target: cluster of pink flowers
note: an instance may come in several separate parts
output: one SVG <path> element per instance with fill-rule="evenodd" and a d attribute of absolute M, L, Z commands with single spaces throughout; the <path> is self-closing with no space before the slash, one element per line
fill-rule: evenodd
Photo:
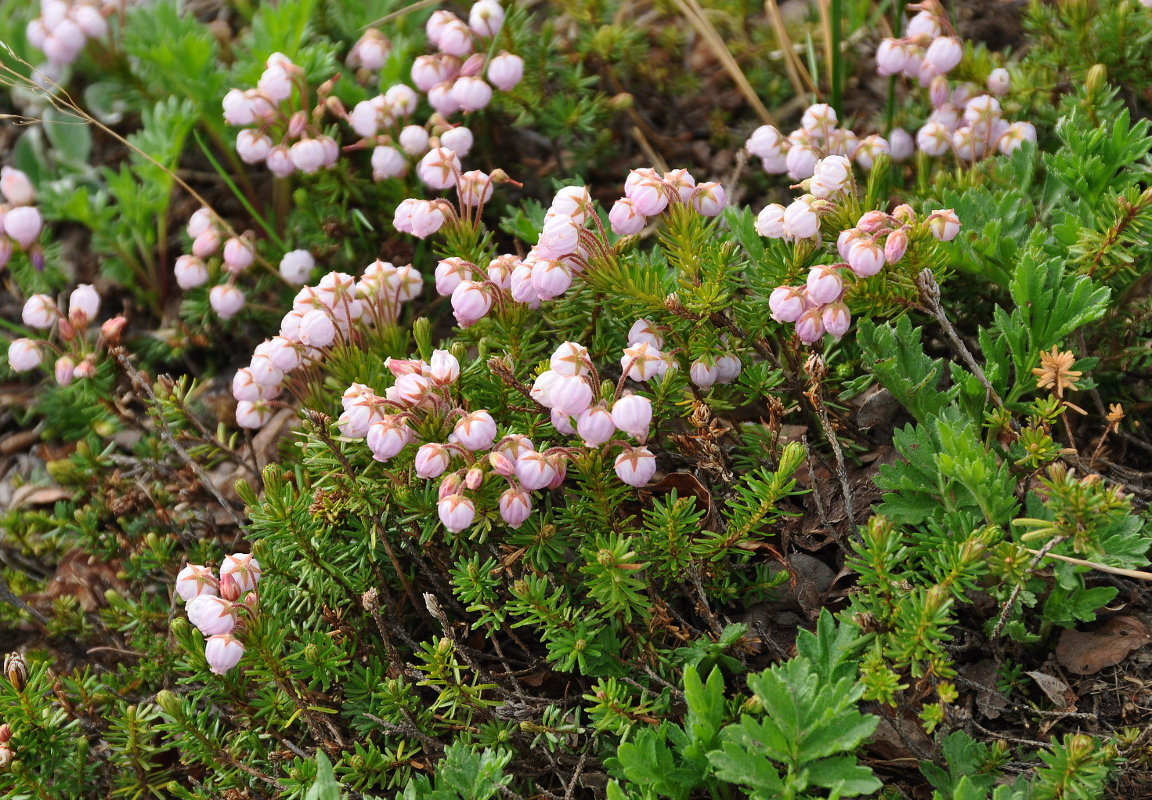
<path fill-rule="evenodd" d="M 376 28 L 369 28 L 361 36 L 348 53 L 345 63 L 351 68 L 357 70 L 357 77 L 366 82 L 378 73 L 383 67 L 392 51 L 392 42 Z"/>
<path fill-rule="evenodd" d="M 608 216 L 612 231 L 618 235 L 633 235 L 638 233 L 647 225 L 649 217 L 657 216 L 666 210 L 670 203 L 681 203 L 689 205 L 702 216 L 714 217 L 722 213 L 727 201 L 725 190 L 719 182 L 705 182 L 698 184 L 688 170 L 681 168 L 668 171 L 662 176 L 650 167 L 630 171 L 625 183 L 625 195 L 615 202 Z M 545 234 L 549 230 L 546 223 Z"/>
<path fill-rule="evenodd" d="M 34 262 L 42 265 L 43 257 L 37 242 L 43 229 L 42 213 L 33 205 L 35 201 L 35 190 L 26 174 L 20 170 L 6 166 L 0 169 L 0 194 L 5 202 L 0 203 L 0 269 L 6 265 L 16 249 L 27 252 Z"/>
<path fill-rule="evenodd" d="M 207 567 L 189 563 L 179 572 L 175 585 L 176 594 L 185 602 L 188 620 L 206 637 L 205 657 L 212 672 L 221 676 L 232 669 L 242 658 L 246 647 L 236 635 L 242 631 L 242 615 L 255 613 L 258 608 L 256 588 L 261 576 L 261 567 L 250 554 L 235 553 L 225 558 L 220 568 L 218 579 Z"/>
<path fill-rule="evenodd" d="M 30 45 L 42 51 L 50 64 L 60 68 L 75 61 L 90 39 L 102 38 L 108 33 L 109 27 L 106 18 L 123 10 L 125 0 L 78 0 L 71 2 L 64 0 L 40 0 L 41 14 L 29 22 L 26 29 L 26 36 Z"/>
<path fill-rule="evenodd" d="M 505 12 L 496 0 L 480 0 L 471 7 L 467 24 L 450 11 L 438 10 L 427 21 L 425 30 L 429 42 L 439 52 L 416 57 L 411 70 L 411 77 L 416 88 L 426 93 L 430 105 L 440 114 L 447 116 L 458 111 L 469 112 L 484 108 L 491 100 L 493 86 L 502 91 L 510 90 L 521 80 L 524 66 L 521 57 L 502 51 L 489 61 L 486 55 L 490 42 L 495 38 L 503 24 Z M 480 78 L 480 74 L 487 74 L 488 82 Z"/>
<path fill-rule="evenodd" d="M 351 341 L 358 327 L 394 323 L 399 315 L 401 304 L 419 296 L 423 286 L 423 277 L 409 265 L 397 267 L 390 263 L 377 260 L 368 266 L 359 281 L 345 273 L 329 272 L 316 285 L 303 287 L 294 300 L 292 309 L 283 317 L 279 335 L 256 346 L 249 366 L 238 370 L 233 380 L 233 393 L 237 401 L 236 420 L 244 428 L 258 428 L 267 423 L 273 412 L 273 402 L 279 395 L 288 374 L 300 367 L 306 367 L 322 359 L 327 349 L 336 344 Z"/>
<path fill-rule="evenodd" d="M 524 65 L 521 57 L 502 51 L 489 59 L 489 44 L 499 31 L 505 18 L 503 8 L 494 0 L 480 0 L 472 6 L 467 24 L 448 11 L 435 11 L 426 24 L 427 39 L 439 52 L 418 56 L 414 61 L 410 74 L 415 90 L 404 84 L 394 85 L 380 95 L 358 103 L 345 118 L 361 139 L 354 148 L 374 147 L 371 160 L 374 181 L 406 175 L 411 162 L 438 148 L 450 150 L 459 158 L 465 158 L 473 143 L 471 131 L 463 126 L 452 127 L 444 118 L 456 112 L 472 112 L 487 106 L 493 95 L 493 87 L 507 92 L 521 81 Z M 356 44 L 351 55 L 366 69 L 366 53 L 373 63 L 382 63 L 380 36 L 370 37 L 371 30 Z M 435 113 L 424 125 L 411 123 L 411 116 L 419 105 L 419 93 L 424 93 Z M 421 161 L 421 179 L 427 170 Z"/>
<path fill-rule="evenodd" d="M 875 134 L 859 138 L 853 131 L 838 127 L 838 118 L 834 109 L 826 104 L 815 104 L 806 109 L 801 119 L 801 127 L 784 136 L 774 125 L 765 125 L 757 128 L 746 142 L 746 148 L 753 155 L 761 159 L 765 172 L 772 174 L 786 174 L 795 181 L 811 178 L 817 162 L 829 156 L 838 156 L 855 161 L 862 169 L 869 170 L 882 152 L 898 162 L 913 156 L 915 145 L 910 134 L 900 128 L 894 128 L 887 138 Z"/>
<path fill-rule="evenodd" d="M 1024 121 L 1008 122 L 1002 118 L 1000 102 L 995 95 L 1007 93 L 1011 82 L 1005 69 L 996 69 L 989 75 L 988 84 L 991 94 L 979 93 L 972 84 L 961 84 L 952 89 L 945 78 L 939 76 L 934 79 L 929 93 L 934 110 L 916 136 L 918 147 L 929 156 L 940 156 L 952 151 L 960 161 L 975 161 L 996 153 L 1011 154 L 1026 141 L 1036 142 L 1036 130 L 1032 123 Z"/>
<path fill-rule="evenodd" d="M 922 87 L 928 87 L 936 78 L 944 76 L 958 65 L 963 58 L 963 43 L 954 33 L 940 4 L 930 0 L 926 2 L 907 7 L 918 12 L 905 23 L 904 38 L 884 38 L 876 50 L 877 71 L 882 76 L 902 75 L 911 80 L 917 80 Z"/>
<path fill-rule="evenodd" d="M 342 435 L 350 439 L 364 439 L 375 460 L 385 462 L 400 454 L 416 437 L 415 429 L 430 418 L 455 422 L 446 442 L 423 442 L 413 457 L 416 476 L 428 480 L 440 478 L 438 514 L 448 531 L 457 532 L 470 527 L 476 519 L 476 506 L 467 493 L 477 491 L 490 475 L 509 484 L 497 503 L 500 516 L 509 527 L 520 527 L 532 510 L 531 492 L 558 488 L 565 479 L 567 461 L 581 451 L 578 446 L 554 446 L 539 451 L 528 437 L 510 432 L 500 438 L 496 421 L 488 410 L 471 410 L 458 406 L 450 391 L 460 374 L 459 362 L 449 351 L 435 350 L 429 361 L 390 359 L 386 364 L 396 380 L 381 396 L 364 384 L 352 384 L 343 395 L 338 425 Z M 529 393 L 542 406 L 550 410 L 554 428 L 564 436 L 578 435 L 586 448 L 619 448 L 614 467 L 619 479 L 635 487 L 647 484 L 656 471 L 655 455 L 644 445 L 653 413 L 648 398 L 628 392 L 609 403 L 595 401 L 600 389 L 596 372 L 583 345 L 566 341 L 551 355 L 550 368 L 537 377 Z M 615 437 L 618 431 L 632 438 L 637 444 Z M 463 464 L 449 472 L 456 458 Z"/>
<path fill-rule="evenodd" d="M 98 315 L 101 301 L 99 295 L 91 285 L 81 283 L 71 293 L 65 314 L 50 295 L 36 293 L 27 299 L 22 312 L 22 320 L 28 327 L 50 333 L 54 328 L 61 342 L 59 346 L 49 338 L 42 339 L 18 338 L 11 342 L 8 349 L 8 364 L 16 372 L 28 371 L 40 365 L 47 350 L 57 355 L 52 369 L 58 385 L 67 386 L 74 380 L 91 377 L 96 368 L 101 345 L 118 342 L 120 334 L 127 320 L 119 315 L 104 322 L 94 345 L 88 342 L 85 332 Z"/>
<path fill-rule="evenodd" d="M 512 301 L 534 308 L 567 292 L 575 276 L 588 269 L 591 260 L 612 250 L 587 187 L 575 185 L 560 188 L 549 207 L 537 242 L 523 259 L 513 254 L 498 255 L 484 268 L 455 256 L 440 261 L 436 270 L 436 289 L 443 296 L 449 296 L 458 323 L 464 328 L 475 323 L 501 303 Z M 463 173 L 455 153 L 444 147 L 430 150 L 420 164 L 421 179 L 435 188 L 457 187 L 460 212 L 444 199 L 431 200 L 405 199 L 396 209 L 393 225 L 398 230 L 424 238 L 476 208 L 476 215 L 491 195 L 493 183 L 509 180 L 499 169 L 491 175 L 478 171 Z M 652 169 L 632 170 L 625 186 L 625 197 L 615 203 L 609 215 L 610 226 L 618 236 L 640 232 L 650 217 L 661 214 L 671 203 L 687 204 L 704 216 L 717 216 L 727 203 L 723 187 L 718 182 L 697 183 L 685 169 L 672 170 L 662 177 Z"/>
<path fill-rule="evenodd" d="M 484 205 L 492 197 L 495 184 L 513 182 L 503 170 L 497 169 L 490 174 L 479 170 L 463 171 L 460 159 L 471 149 L 473 142 L 471 131 L 462 125 L 445 130 L 440 136 L 431 138 L 431 146 L 417 164 L 417 175 L 424 184 L 435 190 L 456 189 L 458 209 L 442 197 L 428 201 L 409 197 L 398 204 L 394 214 L 393 226 L 397 231 L 425 238 L 439 230 L 447 221 L 465 218 L 480 219 Z"/>
<path fill-rule="evenodd" d="M 201 286 L 208 282 L 213 273 L 227 275 L 226 281 L 212 287 L 209 293 L 210 306 L 220 318 L 227 319 L 239 312 L 245 304 L 245 294 L 236 286 L 235 277 L 245 271 L 254 263 L 256 254 L 254 237 L 250 231 L 238 236 L 229 236 L 220 221 L 209 208 L 201 208 L 192 214 L 185 230 L 192 241 L 191 252 L 178 257 L 174 266 L 174 276 L 181 289 L 188 290 Z"/>
<path fill-rule="evenodd" d="M 866 211 L 854 227 L 840 232 L 836 245 L 841 263 L 819 264 L 811 267 L 804 287 L 779 286 L 772 293 L 768 301 L 772 316 L 777 322 L 794 323 L 797 337 L 803 342 L 809 344 L 816 342 L 826 333 L 838 339 L 846 333 L 851 323 L 851 314 L 843 299 L 847 289 L 844 276 L 851 274 L 858 279 L 866 279 L 879 273 L 885 265 L 898 263 L 907 252 L 910 236 L 918 223 L 913 209 L 907 205 L 900 205 L 890 214 L 880 211 Z M 921 223 L 937 241 L 951 241 L 959 232 L 960 221 L 952 209 L 932 211 Z"/>
<path fill-rule="evenodd" d="M 951 151 L 962 161 L 973 161 L 999 152 L 1010 154 L 1025 141 L 1036 141 L 1036 130 L 1030 122 L 1009 123 L 1001 118 L 1001 108 L 997 98 L 1010 92 L 1011 82 L 1007 70 L 1000 68 L 992 70 L 987 79 L 987 93 L 982 93 L 974 84 L 962 83 L 952 87 L 946 75 L 962 61 L 964 50 L 963 42 L 954 34 L 941 5 L 933 0 L 909 7 L 919 11 L 906 22 L 903 39 L 883 39 L 876 52 L 877 70 L 881 76 L 902 75 L 926 88 L 934 110 L 916 136 L 916 146 L 929 156 L 939 156 Z"/>
<path fill-rule="evenodd" d="M 630 379 L 639 382 L 646 382 L 656 377 L 662 376 L 669 370 L 679 369 L 679 365 L 671 353 L 664 352 L 664 339 L 655 325 L 647 319 L 639 319 L 631 327 L 628 334 L 628 344 L 620 358 L 621 370 Z M 727 353 L 719 357 L 704 357 L 694 360 L 689 367 L 689 379 L 701 389 L 707 389 L 716 383 L 729 384 L 737 379 L 742 368 L 742 361 L 734 353 Z"/>
<path fill-rule="evenodd" d="M 310 109 L 308 88 L 302 69 L 281 53 L 274 53 L 266 60 L 266 68 L 255 87 L 244 90 L 233 88 L 223 98 L 224 119 L 231 126 L 244 128 L 237 134 L 236 151 L 245 163 L 252 164 L 263 162 L 275 176 L 284 177 L 297 171 L 308 174 L 334 165 L 340 154 L 340 144 L 319 127 L 329 109 L 330 82 L 320 88 L 317 106 Z"/>

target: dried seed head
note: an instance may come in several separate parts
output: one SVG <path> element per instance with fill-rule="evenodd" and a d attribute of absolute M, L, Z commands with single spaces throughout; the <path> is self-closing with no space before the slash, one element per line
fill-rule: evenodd
<path fill-rule="evenodd" d="M 1039 389 L 1051 388 L 1054 395 L 1062 400 L 1065 389 L 1078 390 L 1076 380 L 1083 376 L 1081 371 L 1071 369 L 1076 360 L 1075 355 L 1069 351 L 1059 351 L 1057 347 L 1053 346 L 1051 353 L 1041 352 L 1041 366 L 1032 370 L 1033 374 L 1037 376 L 1037 385 Z"/>
<path fill-rule="evenodd" d="M 4 670 L 5 674 L 17 692 L 21 692 L 26 684 L 28 676 L 28 668 L 23 655 L 17 652 L 6 654 L 4 661 Z"/>

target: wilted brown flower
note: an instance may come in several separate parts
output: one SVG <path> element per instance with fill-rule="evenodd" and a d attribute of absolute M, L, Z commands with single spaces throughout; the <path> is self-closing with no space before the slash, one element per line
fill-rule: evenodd
<path fill-rule="evenodd" d="M 1122 406 L 1119 404 L 1111 404 L 1106 419 L 1108 423 L 1114 425 L 1124 418 L 1125 415 Z"/>
<path fill-rule="evenodd" d="M 1076 359 L 1074 354 L 1069 351 L 1059 351 L 1057 347 L 1053 346 L 1051 353 L 1042 352 L 1040 357 L 1041 361 L 1041 367 L 1033 369 L 1033 374 L 1037 376 L 1037 385 L 1038 389 L 1052 388 L 1054 394 L 1059 398 L 1063 398 L 1065 389 L 1078 389 L 1075 381 L 1083 375 L 1081 371 L 1071 369 Z"/>

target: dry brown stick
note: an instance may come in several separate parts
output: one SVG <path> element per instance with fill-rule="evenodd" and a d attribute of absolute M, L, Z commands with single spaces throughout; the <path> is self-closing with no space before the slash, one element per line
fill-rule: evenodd
<path fill-rule="evenodd" d="M 1086 566 L 1101 572 L 1147 581 L 1152 581 L 1152 573 L 1108 566 L 1100 563 L 1052 553 L 1046 553 L 1028 548 L 1029 553 L 1078 565 Z"/>
<path fill-rule="evenodd" d="M 774 124 L 775 120 L 758 96 L 741 68 L 708 18 L 697 0 L 674 0 L 676 5 L 705 41 L 736 84 L 741 94 L 765 124 Z"/>
<path fill-rule="evenodd" d="M 848 481 L 843 452 L 820 395 L 821 382 L 826 370 L 823 359 L 815 353 L 806 363 L 806 368 L 812 381 L 812 387 L 808 395 L 813 405 L 824 434 L 832 448 L 836 464 L 836 474 L 844 495 L 846 510 L 851 529 L 850 535 L 856 535 L 856 524 L 853 499 L 850 485 Z"/>
<path fill-rule="evenodd" d="M 998 621 L 991 634 L 992 641 L 998 640 L 1014 605 L 1023 588 L 1024 580 L 1016 584 L 1010 596 L 1004 605 Z M 1057 536 L 1047 542 L 1039 551 L 1028 550 L 1035 555 L 1028 568 L 1027 573 L 1032 573 L 1050 550 L 1066 539 L 1068 537 Z"/>
<path fill-rule="evenodd" d="M 224 497 L 202 468 L 178 442 L 164 419 L 160 403 L 152 389 L 141 373 L 136 370 L 121 347 L 115 347 L 110 352 L 128 375 L 134 384 L 141 388 L 156 411 L 155 418 L 159 424 L 159 432 L 162 438 L 181 458 L 194 473 L 203 486 L 208 490 L 241 530 L 245 530 L 245 523 L 233 507 Z"/>
<path fill-rule="evenodd" d="M 1001 408 L 1005 407 L 1003 401 L 996 392 L 982 369 L 961 339 L 946 315 L 940 302 L 940 290 L 931 269 L 925 269 L 917 276 L 916 283 L 926 310 L 940 325 L 953 350 L 977 378 L 993 402 Z"/>

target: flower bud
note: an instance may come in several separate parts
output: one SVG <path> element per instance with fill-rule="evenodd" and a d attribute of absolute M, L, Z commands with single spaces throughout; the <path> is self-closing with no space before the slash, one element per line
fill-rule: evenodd
<path fill-rule="evenodd" d="M 491 415 L 485 410 L 479 410 L 467 415 L 456 424 L 453 432 L 456 442 L 472 452 L 490 449 L 495 439 L 497 431 L 496 424 Z"/>
<path fill-rule="evenodd" d="M 900 261 L 906 252 L 908 245 L 908 238 L 906 232 L 902 229 L 897 229 L 888 235 L 884 248 L 884 260 L 890 264 L 894 264 Z"/>
<path fill-rule="evenodd" d="M 242 272 L 253 263 L 255 255 L 253 244 L 250 237 L 231 237 L 224 243 L 223 258 L 225 268 L 234 273 Z"/>
<path fill-rule="evenodd" d="M 908 58 L 907 48 L 898 40 L 887 38 L 882 40 L 876 51 L 876 61 L 878 74 L 886 77 L 900 74 L 905 68 Z"/>
<path fill-rule="evenodd" d="M 243 308 L 245 301 L 245 296 L 241 291 L 231 284 L 222 284 L 212 287 L 209 293 L 209 304 L 221 319 L 229 319 Z"/>
<path fill-rule="evenodd" d="M 592 400 L 592 389 L 584 377 L 576 375 L 562 375 L 551 386 L 550 397 L 553 411 L 565 416 L 577 416 L 588 408 Z"/>
<path fill-rule="evenodd" d="M 314 173 L 326 164 L 327 156 L 324 146 L 320 140 L 315 138 L 303 138 L 291 145 L 289 149 L 289 155 L 294 168 L 308 175 Z"/>
<path fill-rule="evenodd" d="M 629 346 L 634 346 L 642 343 L 646 343 L 658 350 L 663 347 L 664 342 L 656 327 L 651 321 L 642 318 L 634 322 L 628 333 L 628 342 Z"/>
<path fill-rule="evenodd" d="M 609 213 L 609 220 L 613 233 L 621 236 L 634 235 L 640 232 L 647 223 L 646 217 L 638 211 L 632 200 L 628 198 L 621 198 L 615 202 Z"/>
<path fill-rule="evenodd" d="M 43 220 L 40 212 L 35 206 L 18 206 L 8 210 L 3 218 L 4 232 L 23 249 L 28 249 L 38 238 L 43 227 Z"/>
<path fill-rule="evenodd" d="M 456 183 L 456 194 L 460 199 L 460 205 L 473 209 L 490 201 L 494 188 L 492 179 L 484 172 L 479 169 L 470 169 L 469 173 L 465 172 Z"/>
<path fill-rule="evenodd" d="M 708 389 L 717 381 L 718 373 L 714 364 L 710 364 L 706 361 L 702 359 L 697 359 L 692 364 L 689 371 L 690 381 L 701 389 Z"/>
<path fill-rule="evenodd" d="M 493 94 L 492 89 L 484 80 L 478 77 L 460 77 L 453 83 L 452 92 L 452 97 L 461 111 L 470 112 L 485 108 L 490 102 Z"/>
<path fill-rule="evenodd" d="M 422 158 L 417 167 L 417 173 L 421 181 L 433 189 L 447 189 L 453 187 L 456 182 L 456 177 L 461 173 L 461 165 L 457 154 L 453 151 L 444 147 L 437 147 L 432 149 Z"/>
<path fill-rule="evenodd" d="M 915 151 L 915 143 L 912 137 L 908 132 L 901 128 L 893 128 L 889 133 L 889 145 L 891 158 L 895 161 L 904 161 L 911 157 Z"/>
<path fill-rule="evenodd" d="M 178 573 L 174 587 L 175 592 L 185 603 L 201 595 L 216 595 L 218 590 L 218 580 L 213 576 L 212 571 L 203 566 L 189 563 Z"/>
<path fill-rule="evenodd" d="M 73 372 L 73 377 L 82 380 L 86 378 L 90 378 L 96 374 L 96 355 L 90 353 L 85 356 L 83 361 L 76 364 L 76 368 Z"/>
<path fill-rule="evenodd" d="M 435 386 L 445 386 L 453 384 L 460 375 L 460 366 L 458 360 L 447 350 L 434 350 L 429 365 L 428 376 Z"/>
<path fill-rule="evenodd" d="M 302 285 L 307 282 L 315 265 L 315 261 L 308 250 L 298 249 L 286 253 L 282 258 L 279 265 L 279 271 L 282 277 L 288 282 L 295 285 Z"/>
<path fill-rule="evenodd" d="M 228 633 L 232 631 L 236 623 L 236 614 L 232 603 L 214 595 L 201 594 L 187 602 L 186 611 L 189 621 L 199 629 L 204 636 L 209 636 Z"/>
<path fill-rule="evenodd" d="M 26 685 L 28 677 L 28 668 L 24 656 L 18 652 L 11 652 L 6 655 L 4 659 L 4 672 L 9 681 L 17 693 L 21 693 Z"/>
<path fill-rule="evenodd" d="M 767 238 L 782 238 L 787 235 L 784 224 L 784 220 L 786 209 L 780 204 L 774 203 L 767 206 L 758 214 L 755 225 L 755 229 L 758 234 Z"/>
<path fill-rule="evenodd" d="M 475 508 L 471 500 L 459 494 L 451 494 L 438 501 L 438 517 L 447 530 L 454 533 L 462 531 L 471 526 L 475 518 Z"/>
<path fill-rule="evenodd" d="M 247 164 L 256 164 L 266 160 L 273 146 L 273 141 L 269 136 L 252 129 L 244 129 L 238 133 L 236 143 L 236 150 L 242 161 Z"/>
<path fill-rule="evenodd" d="M 262 575 L 262 570 L 256 559 L 251 554 L 235 553 L 225 557 L 220 569 L 221 578 L 228 575 L 235 579 L 242 593 L 246 593 L 255 589 Z"/>
<path fill-rule="evenodd" d="M 468 327 L 487 315 L 492 306 L 493 297 L 484 285 L 478 282 L 467 280 L 462 282 L 452 291 L 451 300 L 453 312 L 458 324 L 462 327 Z"/>
<path fill-rule="evenodd" d="M 570 269 L 563 262 L 554 259 L 540 258 L 532 265 L 531 284 L 539 298 L 545 300 L 554 298 L 564 293 L 571 285 L 573 277 Z"/>
<path fill-rule="evenodd" d="M 337 329 L 332 315 L 327 309 L 315 309 L 308 312 L 301 318 L 298 333 L 300 342 L 311 347 L 322 348 L 330 345 L 335 341 Z"/>
<path fill-rule="evenodd" d="M 212 673 L 219 675 L 223 675 L 237 665 L 244 655 L 245 649 L 244 644 L 229 633 L 208 636 L 205 646 L 205 658 Z"/>
<path fill-rule="evenodd" d="M 890 146 L 887 140 L 879 135 L 873 134 L 865 138 L 861 141 L 854 154 L 855 161 L 865 170 L 871 170 L 877 158 L 882 154 L 889 154 Z"/>
<path fill-rule="evenodd" d="M 879 273 L 886 263 L 886 249 L 882 247 L 873 239 L 860 237 L 850 246 L 847 262 L 853 273 L 862 278 L 870 277 Z M 814 301 L 820 304 L 830 302 L 836 298 Z"/>
<path fill-rule="evenodd" d="M 822 311 L 820 307 L 813 307 L 804 312 L 796 322 L 796 333 L 802 342 L 810 344 L 820 339 L 824 333 L 824 329 L 822 317 Z"/>
<path fill-rule="evenodd" d="M 930 232 L 938 241 L 947 242 L 955 238 L 960 228 L 960 221 L 953 209 L 935 210 L 927 221 Z"/>
<path fill-rule="evenodd" d="M 501 495 L 499 502 L 499 509 L 501 517 L 509 527 L 516 529 L 527 520 L 531 513 L 532 507 L 530 494 L 522 489 L 510 488 Z"/>
<path fill-rule="evenodd" d="M 600 403 L 584 411 L 578 416 L 576 430 L 586 447 L 597 447 L 610 440 L 615 433 L 616 427 L 611 413 L 604 404 Z"/>
<path fill-rule="evenodd" d="M 769 307 L 772 318 L 778 322 L 795 322 L 805 310 L 805 291 L 795 287 L 782 286 L 774 289 L 769 298 Z"/>
<path fill-rule="evenodd" d="M 192 244 L 192 254 L 198 258 L 207 258 L 216 253 L 220 245 L 220 235 L 215 228 L 210 227 L 205 230 L 196 236 Z"/>
<path fill-rule="evenodd" d="M 223 575 L 220 580 L 219 585 L 219 596 L 223 599 L 229 602 L 235 602 L 240 598 L 241 592 L 240 587 L 235 578 L 230 575 Z"/>
<path fill-rule="evenodd" d="M 624 349 L 623 354 L 620 360 L 622 370 L 626 370 L 629 378 L 636 381 L 647 381 L 665 372 L 666 368 L 660 351 L 648 342 L 644 341 Z"/>
<path fill-rule="evenodd" d="M 721 184 L 716 182 L 705 182 L 696 186 L 690 196 L 690 202 L 693 208 L 697 213 L 707 217 L 715 217 L 722 213 L 727 201 L 725 190 Z"/>
<path fill-rule="evenodd" d="M 450 451 L 445 445 L 437 443 L 426 443 L 417 450 L 414 463 L 417 476 L 424 479 L 432 479 L 440 476 L 445 472 L 450 462 Z"/>
<path fill-rule="evenodd" d="M 237 424 L 241 427 L 252 429 L 257 429 L 264 426 L 272 416 L 272 407 L 263 399 L 252 401 L 239 401 L 236 407 L 235 416 Z"/>
<path fill-rule="evenodd" d="M 551 483 L 556 476 L 555 468 L 551 461 L 544 454 L 530 451 L 520 455 L 516 461 L 516 476 L 523 488 L 529 491 L 533 491 L 545 488 Z"/>
<path fill-rule="evenodd" d="M 723 384 L 729 384 L 735 382 L 741 372 L 742 366 L 741 360 L 735 354 L 728 354 L 718 359 L 716 363 L 717 377 L 717 382 Z"/>
<path fill-rule="evenodd" d="M 515 463 L 504 454 L 497 451 L 493 451 L 488 454 L 489 464 L 495 473 L 504 477 L 511 477 L 515 476 Z"/>
<path fill-rule="evenodd" d="M 474 141 L 474 137 L 470 129 L 462 125 L 458 125 L 447 130 L 440 134 L 440 146 L 452 151 L 459 158 L 466 157 L 472 148 Z"/>
<path fill-rule="evenodd" d="M 950 71 L 959 64 L 963 57 L 963 45 L 957 37 L 939 37 L 934 40 L 927 50 L 924 57 L 924 63 L 930 65 L 937 75 L 943 75 Z"/>
<path fill-rule="evenodd" d="M 951 133 L 947 127 L 938 121 L 929 121 L 917 133 L 916 140 L 917 148 L 927 155 L 935 157 L 943 155 L 950 149 L 952 138 Z"/>
<path fill-rule="evenodd" d="M 499 91 L 509 91 L 517 85 L 523 77 L 524 63 L 522 57 L 502 51 L 489 62 L 487 72 L 488 79 Z"/>
<path fill-rule="evenodd" d="M 469 26 L 476 35 L 485 39 L 490 39 L 496 36 L 504 22 L 505 12 L 497 0 L 477 0 L 470 9 L 469 18 Z"/>
<path fill-rule="evenodd" d="M 438 231 L 445 221 L 444 213 L 438 204 L 427 201 L 417 200 L 409 208 L 409 232 L 422 239 Z M 397 230 L 403 230 L 400 226 L 401 210 L 398 206 L 396 224 Z"/>
<path fill-rule="evenodd" d="M 782 222 L 784 232 L 789 236 L 799 239 L 807 239 L 813 237 L 819 232 L 820 226 L 819 218 L 811 204 L 803 199 L 797 199 L 787 207 L 783 215 Z"/>
<path fill-rule="evenodd" d="M 651 480 L 656 470 L 656 463 L 655 456 L 645 447 L 627 447 L 617 457 L 615 461 L 615 470 L 620 480 L 629 485 L 636 487 L 643 487 Z"/>
<path fill-rule="evenodd" d="M 18 338 L 11 342 L 8 349 L 8 360 L 9 366 L 13 371 L 20 372 L 26 371 L 34 368 L 42 362 L 42 354 L 35 341 L 27 338 Z"/>
<path fill-rule="evenodd" d="M 664 190 L 663 181 L 657 178 L 647 178 L 636 181 L 630 188 L 626 188 L 626 197 L 631 200 L 637 212 L 646 217 L 654 216 L 662 213 L 668 204 L 668 196 Z"/>
<path fill-rule="evenodd" d="M 808 300 L 813 304 L 819 306 L 835 301 L 840 297 L 843 291 L 843 282 L 839 270 L 833 266 L 827 265 L 818 265 L 811 268 L 808 275 L 806 287 Z"/>
<path fill-rule="evenodd" d="M 588 373 L 588 353 L 587 348 L 575 342 L 566 341 L 559 346 L 550 358 L 550 369 L 559 375 L 568 376 L 580 376 Z"/>
<path fill-rule="evenodd" d="M 437 46 L 443 53 L 458 57 L 464 57 L 473 51 L 472 30 L 459 19 L 455 19 L 446 24 L 441 31 L 437 41 Z"/>
<path fill-rule="evenodd" d="M 826 332 L 838 340 L 850 328 L 851 317 L 847 306 L 842 302 L 835 302 L 825 306 L 822 311 L 821 320 Z"/>
<path fill-rule="evenodd" d="M 54 368 L 54 377 L 59 386 L 65 387 L 69 385 L 73 379 L 75 371 L 75 362 L 70 356 L 61 356 L 56 360 Z"/>
<path fill-rule="evenodd" d="M 633 394 L 627 394 L 617 399 L 612 408 L 611 414 L 614 425 L 621 431 L 642 442 L 647 438 L 652 417 L 651 401 L 645 397 Z"/>
<path fill-rule="evenodd" d="M 3 166 L 0 170 L 0 193 L 11 206 L 28 206 L 35 202 L 35 191 L 26 173 L 13 167 Z"/>

